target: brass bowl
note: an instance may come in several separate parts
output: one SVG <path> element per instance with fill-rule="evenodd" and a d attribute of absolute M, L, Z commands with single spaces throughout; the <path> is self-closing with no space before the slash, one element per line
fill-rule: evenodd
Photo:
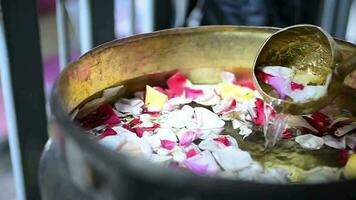
<path fill-rule="evenodd" d="M 158 166 L 147 161 L 116 153 L 98 145 L 87 137 L 68 117 L 71 112 L 90 98 L 107 88 L 124 83 L 131 86 L 131 90 L 142 89 L 146 83 L 159 83 L 165 79 L 167 74 L 178 69 L 186 73 L 194 83 L 214 83 L 220 80 L 220 71 L 227 70 L 235 73 L 239 80 L 252 80 L 252 68 L 257 52 L 266 39 L 278 29 L 267 27 L 209 26 L 207 27 L 173 29 L 139 35 L 110 42 L 102 45 L 92 50 L 70 65 L 62 72 L 54 87 L 51 99 L 51 108 L 54 115 L 54 130 L 51 135 L 56 150 L 75 184 L 94 199 L 118 199 L 133 199 L 137 198 L 154 199 L 164 199 L 168 197 L 172 199 L 263 199 L 267 198 L 280 199 L 318 198 L 347 197 L 356 198 L 354 190 L 356 184 L 356 180 L 317 185 L 275 185 L 197 176 L 185 171 Z M 356 46 L 340 40 L 336 42 L 340 44 L 342 56 L 346 58 L 356 51 Z"/>

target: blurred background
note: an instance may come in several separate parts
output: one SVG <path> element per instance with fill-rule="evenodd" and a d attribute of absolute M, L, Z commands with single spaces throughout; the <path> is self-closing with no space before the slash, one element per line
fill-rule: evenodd
<path fill-rule="evenodd" d="M 54 82 L 60 71 L 65 65 L 93 47 L 111 40 L 141 33 L 176 27 L 208 25 L 236 25 L 284 27 L 296 24 L 306 23 L 320 26 L 334 36 L 355 43 L 356 39 L 356 0 L 219 0 L 88 0 L 38 0 L 31 3 L 37 4 L 40 47 L 41 51 L 43 79 L 43 89 L 46 99 Z M 16 198 L 14 177 L 12 167 L 16 168 L 17 162 L 10 159 L 9 141 L 12 131 L 11 126 L 12 118 L 6 120 L 6 108 L 11 104 L 4 102 L 4 97 L 9 94 L 1 91 L 9 91 L 4 86 L 5 80 L 1 81 L 4 90 L 0 89 L 0 199 L 9 200 Z M 2 14 L 0 21 L 1 34 L 0 39 L 1 79 L 7 79 L 8 74 L 4 74 L 4 64 L 8 60 L 6 52 L 11 50 L 12 46 L 6 46 L 6 36 L 16 36 L 16 29 L 11 29 L 11 25 L 6 19 L 21 17 L 28 17 L 32 20 L 37 20 L 35 16 L 26 16 L 26 13 L 21 13 L 21 0 L 1 0 Z M 12 155 L 16 154 L 15 150 L 18 146 L 23 147 L 23 143 L 17 144 L 12 141 Z M 14 4 L 12 8 L 19 8 L 19 12 L 15 13 L 6 10 L 10 4 Z M 37 26 L 27 28 L 29 35 Z M 22 137 L 23 133 L 19 132 L 17 136 Z M 16 140 L 15 136 L 10 141 Z M 10 73 L 14 76 L 14 70 Z"/>

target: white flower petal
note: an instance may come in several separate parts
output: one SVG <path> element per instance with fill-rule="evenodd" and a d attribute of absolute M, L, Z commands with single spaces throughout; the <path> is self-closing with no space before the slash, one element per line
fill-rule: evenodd
<path fill-rule="evenodd" d="M 223 132 L 224 128 L 217 128 L 213 129 L 200 129 L 199 134 L 199 138 L 204 140 L 205 139 L 218 136 L 219 134 Z"/>
<path fill-rule="evenodd" d="M 112 150 L 116 150 L 120 148 L 120 146 L 124 144 L 126 141 L 126 140 L 125 136 L 121 135 L 114 135 L 110 136 L 107 136 L 100 140 L 99 141 L 100 144 Z"/>
<path fill-rule="evenodd" d="M 175 142 L 177 142 L 177 138 L 175 134 L 172 129 L 168 128 L 159 128 L 157 129 L 156 130 L 156 135 L 158 135 L 161 141 L 162 140 L 167 140 Z"/>
<path fill-rule="evenodd" d="M 192 101 L 192 99 L 190 98 L 186 98 L 182 96 L 178 97 L 176 97 L 169 99 L 167 103 L 168 103 L 172 106 L 182 105 L 191 103 Z"/>
<path fill-rule="evenodd" d="M 177 162 L 181 162 L 185 161 L 187 157 L 186 158 L 186 154 L 183 149 L 179 148 L 178 148 L 172 152 L 171 153 L 172 157 L 173 155 L 173 160 Z"/>
<path fill-rule="evenodd" d="M 224 121 L 219 118 L 219 116 L 207 109 L 202 107 L 195 107 L 194 109 L 196 116 L 198 126 L 203 129 L 209 129 L 220 128 L 224 127 L 225 123 Z"/>
<path fill-rule="evenodd" d="M 221 78 L 223 82 L 228 83 L 234 83 L 236 80 L 235 75 L 233 73 L 225 71 L 224 70 L 221 74 Z"/>
<path fill-rule="evenodd" d="M 186 105 L 180 110 L 178 110 L 168 113 L 167 117 L 164 122 L 171 127 L 178 128 L 182 128 L 187 126 L 192 120 L 194 112 L 193 113 L 194 109 L 187 105 Z"/>
<path fill-rule="evenodd" d="M 292 91 L 288 95 L 296 102 L 302 102 L 308 100 L 318 99 L 322 97 L 326 94 L 327 90 L 327 88 L 325 85 L 319 86 L 321 85 L 313 86 L 306 85 L 302 90 L 298 90 Z"/>
<path fill-rule="evenodd" d="M 123 135 L 128 139 L 134 139 L 138 138 L 136 134 L 137 133 L 134 133 L 121 126 L 115 126 L 111 128 L 113 129 L 113 130 L 119 134 L 117 135 Z"/>
<path fill-rule="evenodd" d="M 295 140 L 298 144 L 300 144 L 303 148 L 313 150 L 319 149 L 324 145 L 324 141 L 323 138 L 315 136 L 311 134 L 304 134 L 306 135 L 301 135 L 296 137 Z"/>
<path fill-rule="evenodd" d="M 336 138 L 331 135 L 326 135 L 324 136 L 323 137 L 324 141 L 325 145 L 326 145 L 333 148 L 338 149 L 345 149 L 346 147 L 346 142 L 345 137 L 339 138 L 341 139 Z"/>
<path fill-rule="evenodd" d="M 153 154 L 151 158 L 151 161 L 165 165 L 168 165 L 172 159 L 173 157 L 169 155 L 164 156 L 162 155 Z"/>
<path fill-rule="evenodd" d="M 214 151 L 213 154 L 215 158 L 222 168 L 226 170 L 237 171 L 249 166 L 253 161 L 249 153 L 245 151 L 243 151 L 233 146 L 232 146 Z"/>
<path fill-rule="evenodd" d="M 213 152 L 222 148 L 224 148 L 223 144 L 219 144 L 219 143 L 210 138 L 205 140 L 204 140 L 199 143 L 198 146 L 201 150 L 207 150 Z"/>
<path fill-rule="evenodd" d="M 265 73 L 274 76 L 285 78 L 290 78 L 293 72 L 292 69 L 286 67 L 280 66 L 265 66 L 267 67 L 263 67 L 262 70 Z"/>
<path fill-rule="evenodd" d="M 142 107 L 144 104 L 143 100 L 140 99 L 136 97 L 137 98 L 128 99 L 124 98 L 118 99 L 120 100 L 115 103 L 115 108 L 120 112 L 126 113 L 130 113 L 136 115 L 140 114 L 142 111 Z"/>
<path fill-rule="evenodd" d="M 161 145 L 161 140 L 159 135 L 157 134 L 150 135 L 148 134 L 144 134 L 142 138 L 146 140 L 153 150 L 155 150 L 155 151 L 159 149 Z"/>
<path fill-rule="evenodd" d="M 128 153 L 129 154 L 133 156 L 145 158 L 149 159 L 152 155 L 152 150 L 150 146 L 146 140 L 142 139 L 137 137 L 138 138 L 130 138 L 127 142 L 123 144 L 119 150 L 122 152 Z"/>

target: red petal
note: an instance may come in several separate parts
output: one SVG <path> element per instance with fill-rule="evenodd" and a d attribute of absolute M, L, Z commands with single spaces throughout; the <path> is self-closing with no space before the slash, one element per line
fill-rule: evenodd
<path fill-rule="evenodd" d="M 161 144 L 162 148 L 164 148 L 168 150 L 172 150 L 175 146 L 176 144 L 177 143 L 169 140 L 161 140 Z"/>
<path fill-rule="evenodd" d="M 222 137 L 214 138 L 213 140 L 221 143 L 225 145 L 226 146 L 231 146 L 231 144 L 227 137 L 221 136 Z"/>
<path fill-rule="evenodd" d="M 255 104 L 255 108 L 254 108 L 256 115 L 255 119 L 254 117 L 253 120 L 254 124 L 258 126 L 262 126 L 264 123 L 264 101 L 262 99 L 258 98 L 256 98 Z"/>
<path fill-rule="evenodd" d="M 312 126 L 317 130 L 318 130 L 318 133 L 312 132 L 314 135 L 318 136 L 322 136 L 326 133 L 327 129 L 327 128 L 323 123 L 312 118 L 307 116 L 303 116 L 304 119 Z"/>
<path fill-rule="evenodd" d="M 167 85 L 168 87 L 174 94 L 175 95 L 179 96 L 182 95 L 187 80 L 185 76 L 179 72 L 178 72 L 173 75 L 167 80 Z"/>
<path fill-rule="evenodd" d="M 293 136 L 291 131 L 292 130 L 288 128 L 286 129 L 282 132 L 282 138 L 287 139 L 291 139 Z"/>
<path fill-rule="evenodd" d="M 97 137 L 100 139 L 104 138 L 104 137 L 112 135 L 116 135 L 118 133 L 110 127 L 108 127 Z"/>
<path fill-rule="evenodd" d="M 330 118 L 326 115 L 320 112 L 316 112 L 312 114 L 311 117 L 315 120 L 322 123 L 324 127 L 325 126 L 329 126 L 330 124 Z"/>
<path fill-rule="evenodd" d="M 345 166 L 350 156 L 349 151 L 347 150 L 340 150 L 339 155 L 339 161 L 342 166 Z"/>
<path fill-rule="evenodd" d="M 234 84 L 244 87 L 250 88 L 250 89 L 254 90 L 256 89 L 254 84 L 253 81 L 247 80 L 240 80 L 238 81 L 234 81 Z"/>
<path fill-rule="evenodd" d="M 263 72 L 260 72 L 256 74 L 256 77 L 260 80 L 266 83 L 268 83 L 268 78 L 271 77 L 272 77 L 272 76 Z"/>
<path fill-rule="evenodd" d="M 301 90 L 305 87 L 304 86 L 303 84 L 299 84 L 294 82 L 291 82 L 291 90 L 293 91 L 297 90 Z"/>
<path fill-rule="evenodd" d="M 235 99 L 231 99 L 229 103 L 230 103 L 226 108 L 218 113 L 219 114 L 220 114 L 232 111 L 233 110 L 237 107 L 237 103 Z"/>
<path fill-rule="evenodd" d="M 193 148 L 189 150 L 186 154 L 187 158 L 188 158 L 192 157 L 198 154 L 198 152 L 194 149 Z"/>
<path fill-rule="evenodd" d="M 132 127 L 127 124 L 123 124 L 122 127 L 134 133 L 135 131 Z"/>
<path fill-rule="evenodd" d="M 134 131 L 138 137 L 142 137 L 144 132 L 146 131 L 149 132 L 155 131 L 157 128 L 160 128 L 160 125 L 155 123 L 153 127 L 146 128 L 142 127 L 134 128 Z"/>
<path fill-rule="evenodd" d="M 194 89 L 186 87 L 184 88 L 185 90 L 185 94 L 186 98 L 192 98 L 193 100 L 203 95 L 203 93 L 204 95 L 203 90 L 199 89 Z"/>
<path fill-rule="evenodd" d="M 143 122 L 138 119 L 139 118 L 134 118 L 130 123 L 130 126 L 134 126 L 142 123 Z"/>
<path fill-rule="evenodd" d="M 109 104 L 105 104 L 101 106 L 100 106 L 97 110 L 93 112 L 79 121 L 79 123 L 81 123 L 82 128 L 86 129 L 87 130 L 97 127 L 101 125 L 115 125 L 121 122 L 119 118 L 113 110 L 112 106 Z"/>
<path fill-rule="evenodd" d="M 143 112 L 144 114 L 148 114 L 152 117 L 159 117 L 160 116 L 160 112 L 158 112 L 148 111 L 147 108 L 144 108 Z"/>

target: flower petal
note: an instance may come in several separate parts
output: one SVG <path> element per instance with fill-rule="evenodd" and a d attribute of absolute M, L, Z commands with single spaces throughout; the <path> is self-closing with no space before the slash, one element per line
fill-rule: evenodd
<path fill-rule="evenodd" d="M 181 146 L 186 146 L 190 145 L 193 141 L 197 139 L 199 134 L 198 131 L 199 130 L 189 130 L 187 131 L 181 135 L 180 139 L 179 137 L 179 142 Z"/>
<path fill-rule="evenodd" d="M 213 152 L 213 154 L 215 158 L 219 164 L 224 170 L 237 171 L 249 166 L 253 161 L 249 153 L 245 151 L 243 151 L 233 146 L 232 146 L 224 148 L 220 149 L 219 149 Z"/>
<path fill-rule="evenodd" d="M 121 122 L 119 118 L 113 110 L 110 104 L 105 104 L 101 106 L 100 106 L 96 111 L 83 118 L 79 120 L 79 124 L 80 123 L 82 128 L 88 130 L 96 127 L 102 125 L 115 125 Z"/>
<path fill-rule="evenodd" d="M 240 87 L 242 86 L 226 83 L 222 83 L 218 84 L 218 90 L 223 100 L 224 99 L 235 98 L 236 100 L 241 101 L 245 101 L 254 98 L 254 92 L 250 88 L 244 87 Z"/>
<path fill-rule="evenodd" d="M 162 148 L 164 148 L 168 150 L 172 150 L 176 145 L 176 142 L 168 140 L 161 140 L 161 144 Z"/>
<path fill-rule="evenodd" d="M 130 113 L 136 115 L 140 114 L 142 111 L 142 107 L 144 104 L 143 100 L 139 98 L 136 97 L 131 99 L 122 98 L 115 103 L 115 107 L 117 111 L 124 113 Z"/>
<path fill-rule="evenodd" d="M 185 97 L 193 100 L 198 98 L 204 95 L 203 90 L 199 89 L 195 89 L 187 87 L 184 88 L 185 93 Z"/>
<path fill-rule="evenodd" d="M 349 179 L 351 179 L 356 178 L 356 154 L 352 154 L 349 159 L 345 167 L 345 168 L 344 172 L 346 177 Z"/>
<path fill-rule="evenodd" d="M 225 123 L 224 121 L 219 118 L 216 114 L 205 108 L 201 107 L 195 107 L 194 109 L 196 116 L 197 123 L 199 128 L 204 129 L 209 129 L 220 128 L 224 127 Z"/>
<path fill-rule="evenodd" d="M 334 133 L 334 135 L 338 136 L 339 137 L 343 136 L 348 133 L 351 132 L 351 131 L 356 129 L 356 122 L 354 122 L 348 125 L 346 125 L 337 129 Z"/>
<path fill-rule="evenodd" d="M 293 82 L 292 81 L 290 86 L 292 91 L 299 90 L 303 90 L 304 89 L 304 85 L 302 84 L 300 84 Z"/>
<path fill-rule="evenodd" d="M 346 148 L 346 144 L 345 137 L 343 137 L 339 139 L 331 135 L 327 135 L 323 136 L 324 141 L 325 145 L 326 145 L 333 148 L 338 149 L 344 149 Z"/>
<path fill-rule="evenodd" d="M 264 123 L 264 101 L 262 99 L 258 98 L 256 98 L 254 110 L 255 112 L 255 117 L 253 119 L 253 123 L 258 126 L 262 126 Z"/>
<path fill-rule="evenodd" d="M 311 134 L 307 134 L 305 135 L 301 135 L 296 137 L 295 140 L 298 144 L 300 144 L 303 148 L 307 149 L 312 150 L 320 149 L 324 144 L 324 142 L 323 138 L 315 136 Z"/>
<path fill-rule="evenodd" d="M 179 72 L 178 72 L 173 75 L 167 80 L 167 85 L 169 89 L 173 92 L 175 96 L 179 96 L 183 94 L 184 90 L 184 88 L 187 82 L 187 78 L 182 74 Z"/>
<path fill-rule="evenodd" d="M 100 139 L 101 139 L 108 136 L 115 135 L 118 133 L 110 127 L 108 127 L 97 137 Z"/>
<path fill-rule="evenodd" d="M 194 156 L 200 153 L 199 152 L 199 151 L 193 148 L 189 149 L 186 153 L 186 157 L 189 158 Z"/>
<path fill-rule="evenodd" d="M 145 102 L 145 106 L 147 109 L 147 111 L 152 112 L 161 111 L 164 107 L 167 101 L 168 101 L 168 97 L 166 94 L 162 93 L 147 85 L 146 88 Z"/>
<path fill-rule="evenodd" d="M 241 80 L 233 82 L 235 85 L 238 85 L 242 87 L 246 87 L 251 89 L 252 90 L 256 90 L 256 88 L 253 82 L 254 81 L 248 80 Z"/>
<path fill-rule="evenodd" d="M 188 125 L 192 120 L 194 113 L 194 109 L 191 107 L 187 105 L 186 105 L 180 110 L 176 110 L 172 112 L 168 113 L 168 115 L 165 121 L 165 123 L 169 125 L 171 127 L 178 128 L 182 128 Z"/>
<path fill-rule="evenodd" d="M 185 162 L 184 160 L 184 165 L 191 171 L 199 175 L 207 175 L 211 176 L 216 174 L 220 171 L 220 167 L 219 167 L 211 153 L 208 151 L 204 151 L 199 154 L 195 156 L 188 158 Z"/>
<path fill-rule="evenodd" d="M 99 143 L 104 146 L 112 150 L 116 150 L 120 148 L 126 141 L 126 140 L 125 136 L 121 135 L 111 135 L 109 136 L 103 137 L 103 138 L 99 140 Z"/>

